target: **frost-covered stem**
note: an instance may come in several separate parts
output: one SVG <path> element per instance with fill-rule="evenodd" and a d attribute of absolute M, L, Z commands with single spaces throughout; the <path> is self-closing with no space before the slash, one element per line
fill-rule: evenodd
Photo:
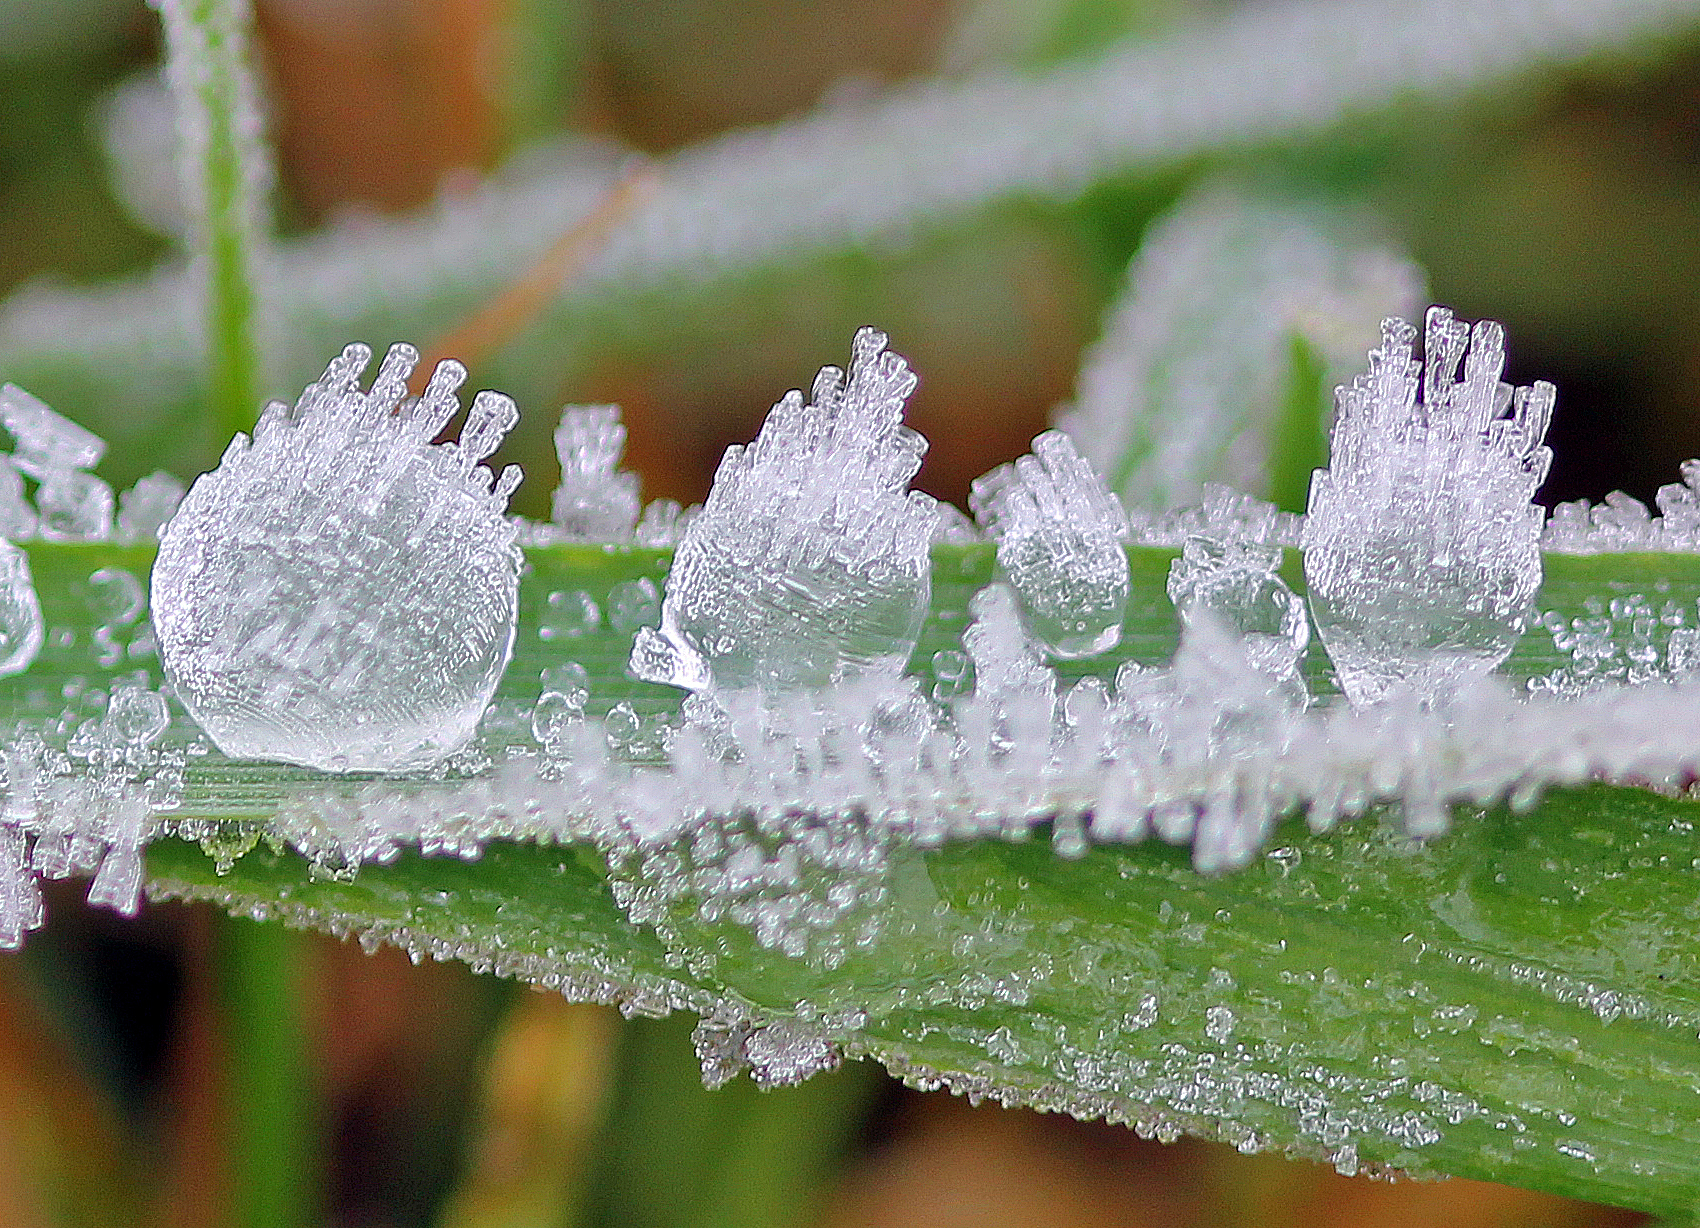
<path fill-rule="evenodd" d="M 220 951 L 223 1008 L 230 1066 L 226 1080 L 233 1228 L 293 1228 L 316 1221 L 318 1187 L 311 1162 L 306 1095 L 309 1080 L 301 1005 L 300 964 L 301 938 L 283 927 L 234 919 L 221 928 Z"/>
<path fill-rule="evenodd" d="M 190 252 L 198 274 L 210 417 L 220 439 L 251 427 L 260 402 L 263 362 L 259 302 L 262 250 L 270 231 L 269 192 L 273 176 L 270 155 L 262 139 L 258 90 L 252 66 L 251 7 L 247 0 L 158 0 L 166 41 L 166 73 L 177 110 L 181 172 L 193 224 Z"/>

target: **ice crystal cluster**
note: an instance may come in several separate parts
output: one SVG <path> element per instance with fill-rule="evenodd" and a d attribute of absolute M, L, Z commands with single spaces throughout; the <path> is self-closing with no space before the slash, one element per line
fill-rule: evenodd
<path fill-rule="evenodd" d="M 358 385 L 372 353 L 350 344 L 291 409 L 279 401 L 266 406 L 251 440 L 238 434 L 215 470 L 196 480 L 162 537 L 152 580 L 153 617 L 166 675 L 180 701 L 224 754 L 234 758 L 270 759 L 332 771 L 405 771 L 434 765 L 469 742 L 508 663 L 515 633 L 520 555 L 504 510 L 521 473 L 511 466 L 496 480 L 481 463 L 518 420 L 512 400 L 487 391 L 474 398 L 457 444 L 431 442 L 461 407 L 454 392 L 466 374 L 456 362 L 440 364 L 420 397 L 408 397 L 407 383 L 419 356 L 410 345 L 392 346 L 367 392 Z"/>
<path fill-rule="evenodd" d="M 1312 612 L 1344 693 L 1356 704 L 1375 702 L 1397 688 L 1430 696 L 1501 664 L 1524 629 L 1542 576 L 1540 545 L 1543 511 L 1531 502 L 1551 463 L 1543 442 L 1556 394 L 1549 383 L 1514 390 L 1500 379 L 1505 360 L 1503 330 L 1491 321 L 1469 327 L 1438 306 L 1427 314 L 1424 361 L 1412 358 L 1414 328 L 1389 319 L 1368 371 L 1339 393 L 1329 468 L 1314 475 L 1302 542 Z"/>
<path fill-rule="evenodd" d="M 886 351 L 886 335 L 870 328 L 856 333 L 850 369 L 822 367 L 807 403 L 795 389 L 774 406 L 754 443 L 727 449 L 708 499 L 677 545 L 658 627 L 639 632 L 630 663 L 637 677 L 701 692 L 772 691 L 823 686 L 863 675 L 898 676 L 908 662 L 930 602 L 930 546 L 938 517 L 936 501 L 907 487 L 922 461 L 926 441 L 901 423 L 902 409 L 917 380 L 901 357 Z"/>

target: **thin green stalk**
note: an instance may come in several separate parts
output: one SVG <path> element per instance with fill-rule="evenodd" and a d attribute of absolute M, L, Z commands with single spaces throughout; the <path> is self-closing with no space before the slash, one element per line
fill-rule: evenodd
<path fill-rule="evenodd" d="M 1312 471 L 1326 465 L 1328 457 L 1327 431 L 1330 396 L 1327 361 L 1305 337 L 1296 333 L 1291 337 L 1281 403 L 1272 423 L 1269 445 L 1269 487 L 1271 500 L 1284 511 L 1303 513 L 1306 507 Z"/>
<path fill-rule="evenodd" d="M 795 1228 L 815 1221 L 820 1193 L 881 1082 L 875 1066 L 854 1062 L 800 1085 L 763 1091 L 743 1076 L 712 1092 L 704 1089 L 689 1035 L 695 1017 L 680 1015 L 662 1021 L 636 1020 L 625 1028 L 615 1085 L 617 1092 L 598 1152 L 603 1158 L 585 1228 L 641 1224 L 656 1228 Z"/>
<path fill-rule="evenodd" d="M 313 1174 L 306 1091 L 308 1076 L 301 1002 L 301 937 L 279 926 L 234 919 L 223 927 L 220 946 L 224 1015 L 230 1063 L 226 1087 L 234 1228 L 294 1228 L 317 1220 L 318 1189 Z"/>
<path fill-rule="evenodd" d="M 218 442 L 252 426 L 259 407 L 264 363 L 260 329 L 259 291 L 263 245 L 269 233 L 270 158 L 263 142 L 250 39 L 252 16 L 249 0 L 159 0 L 166 42 L 166 72 L 176 103 L 185 199 L 195 223 L 190 251 L 199 275 L 205 355 L 209 437 Z"/>

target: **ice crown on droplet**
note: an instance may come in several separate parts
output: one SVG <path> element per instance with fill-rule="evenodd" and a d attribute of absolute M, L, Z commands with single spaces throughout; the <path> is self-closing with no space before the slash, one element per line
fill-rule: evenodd
<path fill-rule="evenodd" d="M 456 393 L 465 369 L 451 360 L 439 364 L 418 398 L 407 389 L 419 353 L 407 344 L 391 347 L 367 391 L 358 382 L 372 355 L 364 345 L 349 345 L 291 407 L 269 403 L 250 439 L 236 435 L 217 469 L 197 480 L 163 533 L 152 579 L 152 606 L 163 664 L 179 698 L 222 751 L 234 758 L 274 759 L 333 771 L 414 769 L 436 763 L 471 738 L 513 650 L 520 557 L 505 506 L 521 475 L 513 465 L 495 479 L 483 462 L 518 420 L 513 401 L 493 391 L 475 396 L 457 442 L 432 443 L 461 407 Z"/>
<path fill-rule="evenodd" d="M 1369 354 L 1369 371 L 1338 392 L 1329 467 L 1314 474 L 1302 540 L 1312 614 L 1345 693 L 1356 704 L 1375 702 L 1394 689 L 1409 687 L 1427 698 L 1503 661 L 1525 625 L 1542 573 L 1539 545 L 1543 514 L 1531 499 L 1548 471 L 1552 454 L 1543 444 L 1556 393 L 1548 382 L 1514 389 L 1500 379 L 1505 359 L 1503 329 L 1486 320 L 1470 327 L 1439 306 L 1428 312 L 1423 362 L 1413 358 L 1414 327 L 1396 318 L 1384 321 L 1382 345 Z"/>
<path fill-rule="evenodd" d="M 634 645 L 630 666 L 640 678 L 700 690 L 778 689 L 821 686 L 862 673 L 899 674 L 913 649 L 930 599 L 930 544 L 939 513 L 932 497 L 907 489 L 926 448 L 925 439 L 902 423 L 903 407 L 917 380 L 902 357 L 886 351 L 886 334 L 866 327 L 855 335 L 850 368 L 822 367 L 807 402 L 793 389 L 772 408 L 755 441 L 726 451 L 707 501 L 679 541 L 668 580 L 660 627 L 642 629 Z"/>

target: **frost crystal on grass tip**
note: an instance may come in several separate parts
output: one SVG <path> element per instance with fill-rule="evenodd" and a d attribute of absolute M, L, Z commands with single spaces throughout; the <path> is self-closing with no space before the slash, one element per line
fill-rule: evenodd
<path fill-rule="evenodd" d="M 1424 362 L 1412 358 L 1415 328 L 1390 318 L 1366 374 L 1338 392 L 1329 468 L 1314 473 L 1302 542 L 1311 612 L 1345 694 L 1356 705 L 1376 702 L 1393 690 L 1409 688 L 1428 700 L 1503 661 L 1526 625 L 1543 574 L 1539 547 L 1543 512 L 1530 501 L 1550 466 L 1550 452 L 1542 443 L 1553 407 L 1554 388 L 1545 382 L 1514 390 L 1500 379 L 1504 363 L 1504 331 L 1492 321 L 1470 327 L 1437 306 L 1427 314 Z"/>
<path fill-rule="evenodd" d="M 562 472 L 561 482 L 552 499 L 552 524 L 566 540 L 606 542 L 625 541 L 632 537 L 639 510 L 638 475 L 618 470 L 626 436 L 617 406 L 566 406 L 553 437 Z"/>
<path fill-rule="evenodd" d="M 163 533 L 152 579 L 152 609 L 164 666 L 180 700 L 223 752 L 234 758 L 271 759 L 334 771 L 397 771 L 426 768 L 469 741 L 511 656 L 521 558 L 504 509 L 521 473 L 510 465 L 495 482 L 481 464 L 518 420 L 512 400 L 491 391 L 477 394 L 457 443 L 431 443 L 460 407 L 455 391 L 466 373 L 457 362 L 440 363 L 421 397 L 408 398 L 407 381 L 419 356 L 411 346 L 397 345 L 388 352 L 368 393 L 358 385 L 372 353 L 351 344 L 290 409 L 277 401 L 267 406 L 251 439 L 238 434 L 215 471 L 198 478 Z"/>
<path fill-rule="evenodd" d="M 109 484 L 87 472 L 105 455 L 106 443 L 14 384 L 0 385 L 0 421 L 17 442 L 10 460 L 19 472 L 39 483 L 35 496 L 39 535 L 50 540 L 103 540 L 111 534 L 114 498 Z"/>
<path fill-rule="evenodd" d="M 809 403 L 795 390 L 775 404 L 753 444 L 728 448 L 706 503 L 681 536 L 666 584 L 659 627 L 639 630 L 630 664 L 637 677 L 699 691 L 783 690 L 820 687 L 860 674 L 900 675 L 916 643 L 930 599 L 930 544 L 939 512 L 932 497 L 906 489 L 927 447 L 922 436 L 901 424 L 904 403 L 917 381 L 902 358 L 886 351 L 886 335 L 866 327 L 856 334 L 849 372 L 826 366 L 817 377 Z"/>
<path fill-rule="evenodd" d="M 1129 567 L 1124 544 L 1129 533 L 1126 515 L 1091 464 L 1079 455 L 1070 437 L 1060 431 L 1047 431 L 1033 440 L 1033 452 L 974 481 L 969 499 L 977 518 L 996 540 L 998 564 L 1015 589 L 1027 629 L 1057 657 L 1074 658 L 1096 655 L 1118 644 L 1130 589 Z"/>

